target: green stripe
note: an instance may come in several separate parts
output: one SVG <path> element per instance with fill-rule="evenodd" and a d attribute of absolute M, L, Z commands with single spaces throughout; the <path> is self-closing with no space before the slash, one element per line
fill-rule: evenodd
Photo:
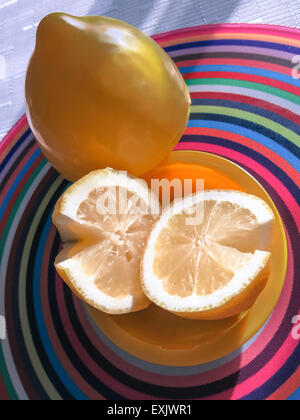
<path fill-rule="evenodd" d="M 230 85 L 228 86 L 247 88 L 252 90 L 256 90 L 260 91 L 280 97 L 292 102 L 300 106 L 300 97 L 289 92 L 284 91 L 277 88 L 254 82 L 245 81 L 239 80 L 228 79 L 216 78 L 202 78 L 200 79 L 190 79 L 186 80 L 187 85 L 208 85 L 206 84 L 215 85 Z"/>
<path fill-rule="evenodd" d="M 278 123 L 266 118 L 250 112 L 238 110 L 227 107 L 209 106 L 196 105 L 191 107 L 191 113 L 209 113 L 221 115 L 225 115 L 233 117 L 237 117 L 260 125 L 269 129 L 279 134 L 287 139 L 296 145 L 300 145 L 300 136 L 291 130 L 285 127 Z"/>
<path fill-rule="evenodd" d="M 2 262 L 3 255 L 4 249 L 10 229 L 16 214 L 22 202 L 25 195 L 40 171 L 41 171 L 48 161 L 43 160 L 35 170 L 31 176 L 18 196 L 11 212 L 9 216 L 2 235 L 0 242 L 0 261 Z M 0 345 L 0 353 L 1 373 L 3 380 L 5 384 L 6 390 L 11 400 L 17 400 L 19 399 L 11 381 L 6 365 L 3 351 Z"/>

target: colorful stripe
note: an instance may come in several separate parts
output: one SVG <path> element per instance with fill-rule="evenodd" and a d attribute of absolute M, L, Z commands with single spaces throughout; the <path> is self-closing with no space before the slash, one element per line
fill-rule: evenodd
<path fill-rule="evenodd" d="M 7 317 L 8 340 L 0 341 L 0 399 L 82 400 L 87 399 L 262 399 L 299 399 L 299 341 L 292 337 L 292 318 L 300 312 L 299 305 L 300 246 L 299 242 L 300 214 L 299 210 L 300 192 L 300 130 L 299 126 L 300 102 L 300 81 L 292 78 L 292 57 L 300 54 L 300 30 L 260 25 L 210 25 L 202 27 L 183 29 L 154 37 L 176 61 L 191 91 L 192 104 L 190 121 L 181 142 L 177 146 L 178 150 L 199 150 L 217 154 L 232 160 L 250 172 L 266 189 L 274 201 L 283 219 L 288 239 L 289 261 L 285 285 L 276 309 L 264 327 L 239 350 L 221 359 L 205 365 L 181 367 L 155 365 L 134 357 L 115 345 L 96 327 L 84 304 L 77 299 L 57 276 L 52 264 L 61 245 L 58 234 L 50 221 L 54 204 L 68 184 L 54 171 L 43 157 L 34 140 L 24 116 L 0 144 L 0 312 Z"/>

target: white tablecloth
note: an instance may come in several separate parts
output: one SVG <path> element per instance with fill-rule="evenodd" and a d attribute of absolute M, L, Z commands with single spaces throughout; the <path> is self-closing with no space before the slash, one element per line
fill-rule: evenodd
<path fill-rule="evenodd" d="M 0 141 L 15 122 L 24 112 L 24 79 L 27 63 L 34 46 L 35 34 L 36 27 L 43 16 L 54 11 L 65 11 L 74 15 L 97 14 L 106 15 L 124 20 L 138 27 L 149 34 L 159 33 L 178 28 L 183 27 L 208 23 L 231 22 L 266 23 L 298 27 L 300 26 L 300 0 L 0 0 Z"/>

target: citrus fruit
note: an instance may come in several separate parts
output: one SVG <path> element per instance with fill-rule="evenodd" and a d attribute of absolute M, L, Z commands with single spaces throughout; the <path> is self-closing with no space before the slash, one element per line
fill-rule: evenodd
<path fill-rule="evenodd" d="M 147 243 L 142 263 L 142 284 L 148 298 L 163 308 L 183 317 L 210 320 L 224 319 L 247 310 L 252 306 L 268 281 L 270 259 L 271 255 L 267 250 L 274 218 L 273 212 L 264 201 L 257 197 L 239 191 L 219 190 L 212 190 L 192 195 L 182 200 L 175 200 L 173 204 L 164 210 L 160 218 L 153 228 Z"/>
<path fill-rule="evenodd" d="M 134 175 L 139 176 L 149 171 L 162 161 L 179 141 L 187 124 L 190 107 L 190 96 L 183 78 L 174 63 L 165 52 L 156 42 L 133 26 L 112 18 L 97 16 L 76 17 L 63 13 L 54 13 L 45 17 L 37 27 L 36 45 L 28 67 L 25 86 L 27 114 L 30 126 L 44 154 L 54 167 L 67 179 L 75 181 L 92 171 L 110 166 L 117 169 L 126 170 Z"/>
<path fill-rule="evenodd" d="M 149 306 L 150 302 L 144 294 L 140 280 L 140 263 L 146 240 L 154 222 L 158 218 L 159 210 L 159 204 L 156 197 L 150 192 L 145 182 L 111 169 L 94 171 L 75 183 L 64 193 L 57 203 L 53 215 L 53 221 L 57 228 L 64 243 L 64 248 L 55 260 L 55 267 L 62 278 L 79 297 L 92 306 L 105 312 L 114 314 L 125 313 L 139 310 Z"/>

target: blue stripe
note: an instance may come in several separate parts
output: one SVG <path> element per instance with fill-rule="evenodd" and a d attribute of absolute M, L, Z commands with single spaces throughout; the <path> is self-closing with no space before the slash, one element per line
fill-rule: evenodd
<path fill-rule="evenodd" d="M 208 40 L 204 41 L 200 41 L 178 44 L 170 46 L 164 48 L 166 52 L 176 51 L 178 50 L 191 48 L 196 47 L 201 47 L 218 45 L 237 46 L 242 46 L 240 47 L 247 46 L 254 47 L 271 49 L 276 50 L 283 51 L 287 52 L 291 54 L 300 55 L 300 48 L 282 44 L 262 41 L 248 40 Z"/>
<path fill-rule="evenodd" d="M 0 219 L 2 218 L 8 204 L 10 200 L 18 186 L 21 181 L 34 162 L 42 152 L 39 148 L 31 157 L 19 173 L 16 178 L 5 197 L 1 206 L 0 211 Z"/>
<path fill-rule="evenodd" d="M 240 73 L 265 77 L 287 83 L 296 87 L 300 88 L 300 80 L 297 80 L 292 77 L 292 73 L 290 76 L 277 72 L 259 68 L 242 66 L 234 65 L 196 65 L 194 66 L 180 67 L 180 72 L 183 74 L 197 72 L 227 72 Z"/>
<path fill-rule="evenodd" d="M 296 400 L 300 401 L 300 388 L 299 386 L 298 390 L 293 393 L 288 399 L 288 400 L 292 400 L 296 401 Z"/>
<path fill-rule="evenodd" d="M 78 400 L 87 400 L 86 396 L 74 383 L 67 373 L 54 352 L 47 331 L 46 324 L 45 326 L 41 302 L 41 294 L 42 292 L 40 288 L 41 282 L 40 280 L 41 276 L 41 272 L 42 260 L 44 251 L 50 230 L 52 226 L 52 221 L 50 216 L 49 216 L 42 232 L 37 249 L 34 268 L 33 290 L 34 310 L 35 308 L 36 319 L 42 343 L 49 360 L 53 367 L 58 377 L 71 394 Z"/>
<path fill-rule="evenodd" d="M 293 131 L 300 136 L 300 126 L 292 121 L 278 114 L 274 111 L 270 111 L 266 109 L 257 107 L 256 105 L 246 104 L 242 102 L 228 100 L 209 98 L 200 98 L 196 99 L 192 99 L 192 105 L 200 105 L 215 106 L 231 108 L 248 112 L 264 117 L 277 123 Z"/>
<path fill-rule="evenodd" d="M 289 162 L 293 166 L 300 169 L 300 164 L 299 160 L 296 156 L 300 154 L 300 149 L 293 145 L 288 140 L 269 130 L 255 124 L 251 124 L 244 120 L 236 121 L 239 119 L 233 118 L 226 118 L 215 114 L 201 114 L 201 119 L 191 120 L 188 123 L 188 127 L 201 127 L 226 131 L 240 135 L 260 143 L 269 148 Z M 295 153 L 290 151 L 291 144 L 293 149 L 295 149 Z"/>

